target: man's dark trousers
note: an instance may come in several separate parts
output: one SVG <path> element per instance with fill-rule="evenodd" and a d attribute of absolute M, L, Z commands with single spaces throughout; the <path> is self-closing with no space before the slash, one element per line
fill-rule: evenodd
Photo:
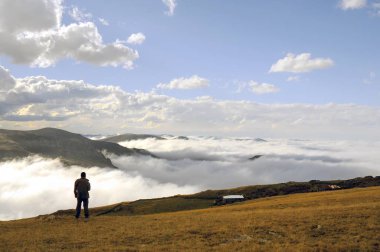
<path fill-rule="evenodd" d="M 81 206 L 83 201 L 84 212 L 85 214 L 85 218 L 89 218 L 89 213 L 88 206 L 89 200 L 88 198 L 84 198 L 78 197 L 77 200 L 76 214 L 76 218 L 79 218 L 81 211 Z"/>

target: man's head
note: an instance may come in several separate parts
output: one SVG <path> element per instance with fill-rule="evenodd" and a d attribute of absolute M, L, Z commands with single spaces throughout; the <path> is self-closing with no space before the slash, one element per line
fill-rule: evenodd
<path fill-rule="evenodd" d="M 84 172 L 81 173 L 81 178 L 86 178 L 86 173 Z"/>

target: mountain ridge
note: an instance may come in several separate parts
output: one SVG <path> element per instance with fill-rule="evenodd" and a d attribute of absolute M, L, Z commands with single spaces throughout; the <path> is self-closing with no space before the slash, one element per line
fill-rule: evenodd
<path fill-rule="evenodd" d="M 166 139 L 162 137 L 157 135 L 145 134 L 140 134 L 126 133 L 124 134 L 119 135 L 103 138 L 105 139 L 100 139 L 103 141 L 116 143 L 120 142 L 136 140 L 141 140 L 145 139 L 152 138 L 156 140 L 164 140 Z"/>
<path fill-rule="evenodd" d="M 11 159 L 22 158 L 32 155 L 39 155 L 48 158 L 59 158 L 66 166 L 77 165 L 85 167 L 94 167 L 92 166 L 117 168 L 108 157 L 105 156 L 103 152 L 112 153 L 119 156 L 124 155 L 144 155 L 153 157 L 157 157 L 146 150 L 134 148 L 127 148 L 115 143 L 108 142 L 100 140 L 91 140 L 79 134 L 69 132 L 64 130 L 53 128 L 43 128 L 41 129 L 25 131 L 0 129 L 0 161 L 13 160 Z"/>

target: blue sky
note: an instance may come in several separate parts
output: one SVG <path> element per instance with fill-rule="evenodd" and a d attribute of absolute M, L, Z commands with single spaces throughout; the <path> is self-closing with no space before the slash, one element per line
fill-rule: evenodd
<path fill-rule="evenodd" d="M 181 100 L 193 100 L 201 96 L 208 96 L 219 101 L 245 101 L 262 104 L 299 104 L 303 105 L 352 104 L 376 110 L 380 104 L 380 35 L 378 31 L 380 23 L 380 2 L 369 0 L 316 1 L 292 0 L 273 1 L 213 0 L 196 0 L 192 1 L 176 0 L 162 1 L 158 0 L 98 1 L 81 1 L 37 0 L 54 2 L 63 13 L 60 28 L 74 24 L 89 22 L 96 28 L 104 44 L 111 44 L 118 40 L 126 47 L 138 51 L 139 59 L 133 59 L 133 69 L 124 69 L 121 63 L 96 63 L 73 57 L 57 56 L 48 67 L 35 67 L 32 62 L 15 63 L 11 52 L 0 51 L 0 64 L 15 78 L 23 78 L 27 76 L 44 76 L 49 80 L 81 80 L 92 85 L 103 85 L 118 86 L 126 92 L 152 93 Z M 303 71 L 295 73 L 283 66 L 279 66 L 280 70 L 270 72 L 271 66 L 288 57 L 290 53 L 295 57 L 308 54 L 307 62 L 299 62 Z M 194 75 L 200 78 L 203 84 L 192 88 L 156 88 L 159 83 L 168 85 L 175 79 L 177 84 L 183 80 L 191 79 Z M 143 33 L 146 39 L 140 44 L 129 44 L 125 42 L 132 33 Z M 72 17 L 73 9 L 77 9 L 82 16 Z M 171 14 L 167 13 L 169 4 L 176 5 Z M 324 62 L 314 67 L 316 58 Z M 100 23 L 99 18 L 107 21 L 107 25 Z M 255 87 L 262 91 L 254 91 Z"/>
<path fill-rule="evenodd" d="M 63 5 L 69 8 L 76 6 L 84 12 L 92 14 L 96 23 L 99 16 L 109 22 L 109 26 L 97 25 L 105 42 L 111 42 L 117 39 L 126 40 L 131 33 L 142 32 L 146 37 L 146 42 L 133 47 L 139 51 L 140 57 L 135 63 L 135 69 L 127 71 L 120 67 L 100 67 L 76 62 L 72 60 L 65 60 L 48 69 L 34 68 L 10 64 L 4 57 L 0 61 L 10 69 L 15 76 L 42 75 L 57 79 L 82 79 L 93 84 L 109 84 L 118 85 L 128 90 L 150 91 L 155 85 L 182 76 L 187 77 L 196 74 L 210 80 L 210 88 L 185 92 L 176 90 L 163 92 L 178 97 L 189 98 L 201 95 L 206 95 L 221 99 L 246 99 L 260 102 L 301 103 L 324 103 L 329 102 L 380 105 L 380 82 L 377 77 L 371 85 L 365 85 L 363 80 L 370 78 L 370 72 L 377 73 L 380 66 L 379 33 L 380 17 L 373 15 L 369 9 L 349 10 L 339 9 L 337 1 L 182 1 L 178 1 L 174 16 L 165 15 L 165 5 L 159 1 L 134 0 L 136 1 L 92 1 L 90 5 L 85 1 L 65 1 Z M 268 73 L 270 66 L 289 52 L 296 54 L 308 52 L 314 57 L 330 57 L 334 62 L 334 66 L 328 69 L 299 74 L 300 81 L 290 83 L 286 81 L 287 77 L 297 75 L 286 73 Z M 246 91 L 236 95 L 234 82 L 251 80 L 272 83 L 282 90 L 276 94 L 256 95 Z M 65 12 L 63 20 L 63 24 L 70 24 L 74 20 Z"/>

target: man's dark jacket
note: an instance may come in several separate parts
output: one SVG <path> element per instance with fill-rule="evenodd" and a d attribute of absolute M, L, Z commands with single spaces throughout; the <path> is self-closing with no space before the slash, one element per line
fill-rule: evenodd
<path fill-rule="evenodd" d="M 84 178 L 80 178 L 75 181 L 74 190 L 75 197 L 79 199 L 88 199 L 89 197 L 89 192 L 91 188 L 90 184 L 88 179 Z"/>

